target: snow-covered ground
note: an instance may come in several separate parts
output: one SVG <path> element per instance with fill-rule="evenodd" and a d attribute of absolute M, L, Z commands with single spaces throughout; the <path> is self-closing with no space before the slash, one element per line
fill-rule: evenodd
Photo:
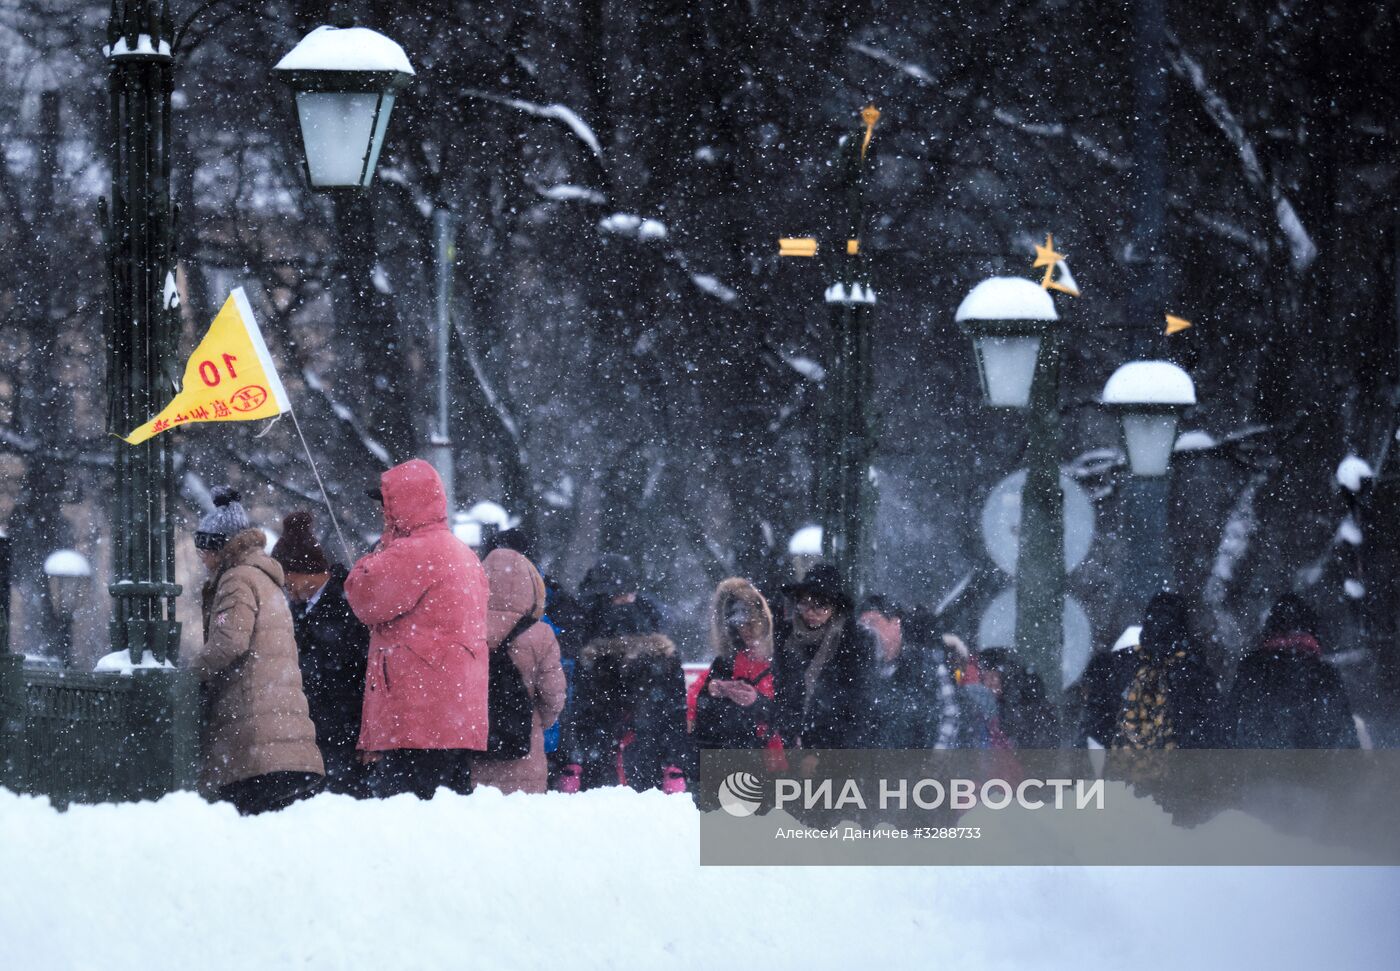
<path fill-rule="evenodd" d="M 964 971 L 986 968 L 1393 968 L 1400 953 L 1400 931 L 1394 918 L 1400 873 L 1386 869 L 702 868 L 698 864 L 698 815 L 689 799 L 617 790 L 576 795 L 502 796 L 493 790 L 420 802 L 407 796 L 379 803 L 324 796 L 277 814 L 248 820 L 188 793 L 141 805 L 76 807 L 58 814 L 43 801 L 0 791 L 0 954 L 10 969 L 79 969 L 480 968 L 638 968 L 773 969 L 949 967 Z"/>

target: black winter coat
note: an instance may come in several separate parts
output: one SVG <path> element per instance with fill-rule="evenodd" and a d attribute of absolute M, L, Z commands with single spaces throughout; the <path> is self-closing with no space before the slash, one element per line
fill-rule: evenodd
<path fill-rule="evenodd" d="M 1107 747 L 1113 742 L 1124 703 L 1125 695 L 1137 671 L 1139 659 L 1132 649 L 1123 649 L 1114 651 L 1097 653 L 1090 660 L 1080 680 L 1080 693 L 1082 705 L 1076 743 L 1080 747 L 1087 747 L 1087 739 L 1092 737 L 1102 746 Z"/>
<path fill-rule="evenodd" d="M 960 706 L 957 691 L 942 646 L 932 647 L 906 642 L 897 660 L 894 672 L 886 678 L 875 672 L 870 679 L 867 726 L 864 746 L 871 748 L 894 749 L 928 749 L 957 747 L 959 738 Z"/>
<path fill-rule="evenodd" d="M 291 606 L 305 694 L 312 720 L 315 724 L 317 744 L 327 756 L 328 768 L 333 754 L 347 754 L 352 757 L 359 737 L 370 632 L 355 616 L 345 599 L 344 584 L 347 572 L 343 566 L 332 566 L 330 578 L 309 612 L 296 603 Z"/>
<path fill-rule="evenodd" d="M 789 645 L 794 621 L 789 621 L 778 629 L 775 639 L 775 686 L 779 730 L 785 744 L 800 742 L 802 747 L 812 749 L 858 748 L 864 743 L 869 720 L 867 708 L 875 653 L 875 637 L 852 618 L 841 619 L 838 615 L 829 622 L 843 624 L 836 648 L 814 684 L 811 700 L 804 713 L 805 682 L 804 675 L 812 659 Z"/>
<path fill-rule="evenodd" d="M 1265 648 L 1248 653 L 1241 661 L 1226 704 L 1224 722 L 1226 746 L 1243 749 L 1328 749 L 1357 748 L 1359 744 L 1348 695 L 1336 671 L 1322 659 L 1285 648 Z"/>
<path fill-rule="evenodd" d="M 575 708 L 564 747 L 570 761 L 581 765 L 581 788 L 624 784 L 641 791 L 661 784 L 665 767 L 674 766 L 693 779 L 693 763 L 686 727 L 686 700 L 684 674 L 673 643 L 662 634 L 623 634 L 591 640 L 582 650 L 575 680 Z"/>
<path fill-rule="evenodd" d="M 745 707 L 723 698 L 711 696 L 707 690 L 701 690 L 697 698 L 694 738 L 696 748 L 704 749 L 755 749 L 765 747 L 769 739 L 776 731 L 776 700 L 767 698 L 760 692 L 753 704 Z M 707 680 L 734 680 L 733 659 L 728 657 L 717 657 L 711 664 Z M 746 679 L 748 683 L 756 687 L 772 673 L 769 666 L 758 679 Z"/>

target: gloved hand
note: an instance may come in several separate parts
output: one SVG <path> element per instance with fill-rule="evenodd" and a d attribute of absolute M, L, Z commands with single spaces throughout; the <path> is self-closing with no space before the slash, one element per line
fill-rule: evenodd
<path fill-rule="evenodd" d="M 578 793 L 580 789 L 581 766 L 577 764 L 568 764 L 561 772 L 556 783 L 556 790 L 565 793 Z"/>
<path fill-rule="evenodd" d="M 663 769 L 663 779 L 661 787 L 662 791 L 667 794 L 674 794 L 685 793 L 687 789 L 686 781 L 682 772 L 676 766 L 668 766 Z"/>

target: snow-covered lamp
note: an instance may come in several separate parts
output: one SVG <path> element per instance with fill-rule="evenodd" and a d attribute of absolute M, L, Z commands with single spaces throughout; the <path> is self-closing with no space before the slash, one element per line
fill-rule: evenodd
<path fill-rule="evenodd" d="M 800 581 L 811 567 L 821 561 L 823 545 L 823 527 L 817 524 L 810 524 L 802 527 L 793 533 L 788 542 L 788 551 L 793 571 L 794 578 Z"/>
<path fill-rule="evenodd" d="M 1031 280 L 1017 277 L 993 277 L 980 282 L 959 305 L 955 319 L 972 340 L 980 377 L 987 403 L 992 406 L 1023 408 L 1028 406 L 1039 353 L 1058 316 L 1052 299 L 1047 291 Z"/>
<path fill-rule="evenodd" d="M 368 28 L 322 26 L 312 31 L 277 64 L 273 72 L 295 91 L 308 177 L 313 189 L 364 188 L 371 183 L 397 92 L 404 89 L 415 73 L 403 49 L 394 40 Z"/>
<path fill-rule="evenodd" d="M 476 503 L 465 512 L 464 519 L 493 527 L 497 530 L 502 531 L 516 527 L 520 522 L 519 518 L 510 516 L 501 504 L 488 500 L 484 500 Z"/>
<path fill-rule="evenodd" d="M 78 551 L 63 548 L 52 553 L 44 560 L 43 569 L 47 581 L 50 603 L 55 615 L 64 621 L 72 618 L 85 597 L 91 582 L 92 568 L 88 560 Z"/>
<path fill-rule="evenodd" d="M 518 517 L 513 517 L 498 503 L 488 500 L 484 500 L 476 503 L 465 512 L 457 514 L 453 521 L 453 532 L 459 540 L 474 548 L 479 548 L 498 533 L 519 526 L 521 521 Z"/>
<path fill-rule="evenodd" d="M 1122 366 L 1111 376 L 1104 389 L 1102 403 L 1117 412 L 1121 421 L 1130 469 L 1135 476 L 1160 477 L 1167 474 L 1175 441 L 1178 419 L 1185 410 L 1196 403 L 1194 382 L 1182 368 L 1165 361 L 1135 361 Z"/>

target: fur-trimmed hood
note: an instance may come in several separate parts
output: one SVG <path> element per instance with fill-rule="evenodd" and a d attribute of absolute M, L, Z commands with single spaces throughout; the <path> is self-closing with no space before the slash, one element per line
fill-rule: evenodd
<path fill-rule="evenodd" d="M 764 597 L 749 580 L 739 577 L 731 577 L 719 582 L 711 602 L 709 635 L 711 649 L 717 657 L 732 657 L 735 647 L 734 638 L 730 632 L 730 625 L 736 612 L 741 611 L 760 620 L 763 635 L 771 657 L 773 642 L 773 623 L 771 611 Z"/>
<path fill-rule="evenodd" d="M 233 535 L 219 552 L 219 560 L 211 578 L 211 586 L 216 586 L 220 575 L 238 566 L 250 566 L 267 574 L 277 586 L 282 587 L 285 579 L 283 568 L 266 553 L 267 536 L 260 528 L 250 528 Z"/>
<path fill-rule="evenodd" d="M 677 648 L 672 640 L 659 632 L 651 634 L 634 634 L 611 637 L 602 637 L 593 639 L 585 645 L 581 653 L 581 659 L 584 665 L 604 656 L 612 656 L 624 662 L 644 658 L 674 657 L 677 653 Z"/>

